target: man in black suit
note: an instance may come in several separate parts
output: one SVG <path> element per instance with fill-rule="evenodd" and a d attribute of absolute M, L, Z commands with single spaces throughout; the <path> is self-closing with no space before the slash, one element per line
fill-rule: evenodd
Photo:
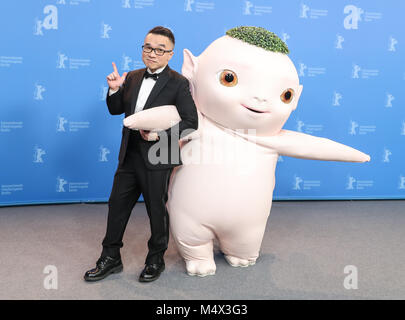
<path fill-rule="evenodd" d="M 181 164 L 178 139 L 183 132 L 198 129 L 198 118 L 196 108 L 190 92 L 188 80 L 180 74 L 169 68 L 168 63 L 172 57 L 175 42 L 173 34 L 169 29 L 158 26 L 149 31 L 144 40 L 142 59 L 146 68 L 135 70 L 120 76 L 114 62 L 113 64 L 114 72 L 107 76 L 107 81 L 110 89 L 107 95 L 107 104 L 110 114 L 115 115 L 125 113 L 126 117 L 134 113 L 146 109 L 164 105 L 175 105 L 181 118 L 178 124 L 164 131 L 156 132 L 123 128 L 121 145 L 119 155 L 119 164 L 115 175 L 111 194 L 108 202 L 109 208 L 106 234 L 102 243 L 103 249 L 95 268 L 86 272 L 83 278 L 87 281 L 95 281 L 103 279 L 110 274 L 122 271 L 123 267 L 120 255 L 120 249 L 123 245 L 123 235 L 132 210 L 141 194 L 143 195 L 150 222 L 151 236 L 148 242 L 148 254 L 145 262 L 145 266 L 139 278 L 140 282 L 149 282 L 157 279 L 165 266 L 163 256 L 168 246 L 169 232 L 169 222 L 166 207 L 168 182 L 173 168 Z M 158 155 L 148 151 L 159 142 Z M 167 159 L 162 158 L 161 155 L 167 155 Z M 160 159 L 160 163 L 156 163 L 155 159 Z"/>

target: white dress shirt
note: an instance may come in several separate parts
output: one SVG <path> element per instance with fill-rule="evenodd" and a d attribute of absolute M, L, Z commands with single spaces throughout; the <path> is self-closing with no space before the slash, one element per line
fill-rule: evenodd
<path fill-rule="evenodd" d="M 143 78 L 139 92 L 138 96 L 134 113 L 141 111 L 144 107 L 147 100 L 156 82 L 157 81 L 151 78 Z M 161 73 L 166 66 L 163 67 L 158 69 L 154 72 L 151 72 L 149 68 L 148 67 L 147 71 L 152 74 L 157 73 Z M 112 90 L 110 87 L 109 91 L 109 95 L 111 95 L 117 92 L 119 90 Z"/>

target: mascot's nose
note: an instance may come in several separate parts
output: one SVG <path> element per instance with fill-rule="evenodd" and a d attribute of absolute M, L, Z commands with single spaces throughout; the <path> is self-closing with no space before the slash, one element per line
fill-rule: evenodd
<path fill-rule="evenodd" d="M 256 96 L 254 97 L 253 98 L 254 102 L 259 104 L 263 104 L 267 103 L 267 99 L 265 98 L 260 98 Z"/>

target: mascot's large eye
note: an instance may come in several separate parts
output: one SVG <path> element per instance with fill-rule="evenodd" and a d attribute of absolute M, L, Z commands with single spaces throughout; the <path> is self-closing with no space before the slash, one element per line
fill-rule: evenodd
<path fill-rule="evenodd" d="M 294 96 L 294 90 L 290 88 L 288 89 L 286 89 L 280 96 L 281 99 L 284 103 L 289 104 L 292 100 Z"/>
<path fill-rule="evenodd" d="M 228 70 L 223 70 L 225 71 L 222 71 L 219 77 L 220 83 L 225 86 L 229 87 L 233 87 L 234 86 L 238 83 L 238 79 L 236 73 L 232 71 Z"/>

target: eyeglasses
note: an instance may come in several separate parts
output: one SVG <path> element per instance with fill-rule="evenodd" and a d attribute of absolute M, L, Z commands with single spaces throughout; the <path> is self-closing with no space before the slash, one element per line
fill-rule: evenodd
<path fill-rule="evenodd" d="M 159 48 L 153 48 L 149 46 L 142 46 L 143 52 L 148 53 L 152 53 L 150 52 L 154 51 L 156 55 L 161 56 L 168 52 L 170 52 L 173 50 L 166 50 Z"/>

